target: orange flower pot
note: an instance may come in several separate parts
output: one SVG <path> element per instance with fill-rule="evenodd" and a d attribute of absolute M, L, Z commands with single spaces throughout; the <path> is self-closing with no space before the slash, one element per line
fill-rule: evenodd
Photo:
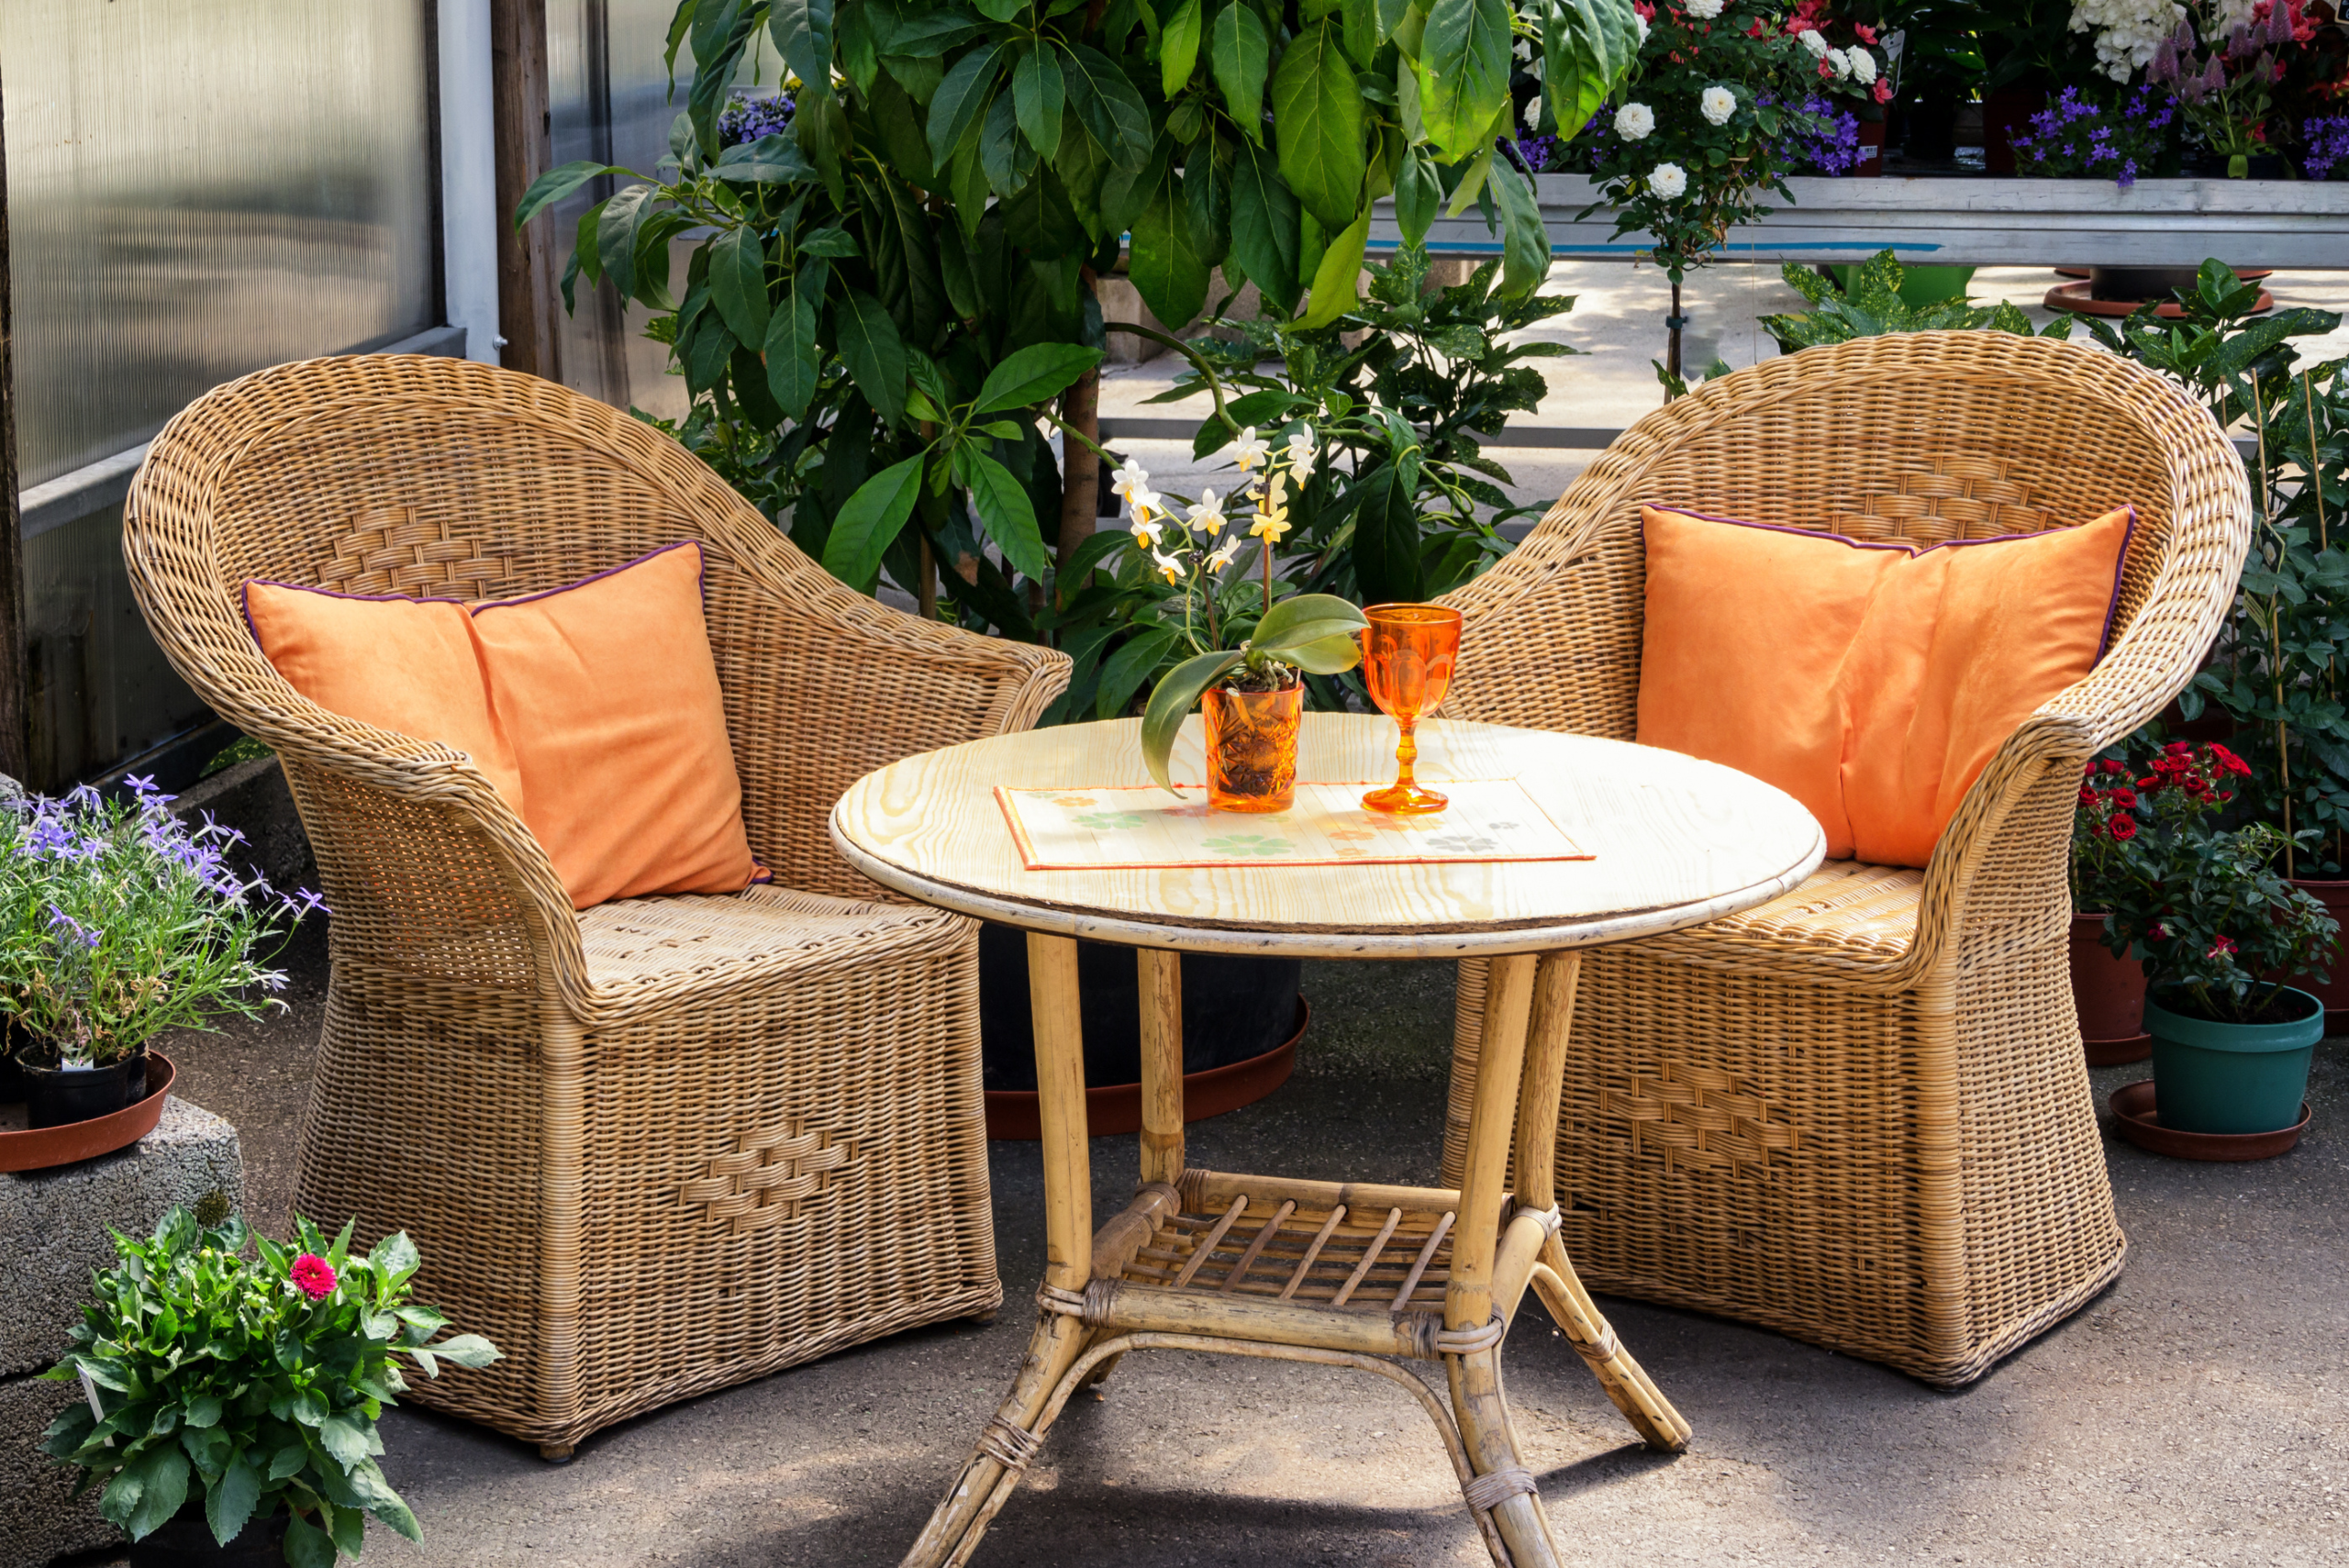
<path fill-rule="evenodd" d="M 1256 692 L 1213 688 L 1202 695 L 1209 806 L 1215 809 L 1248 813 L 1271 813 L 1287 810 L 1293 803 L 1304 689 L 1301 680 L 1283 690 Z"/>
<path fill-rule="evenodd" d="M 2070 978 L 2087 1063 L 2091 1066 L 2118 1065 L 2145 1060 L 2152 1054 L 2152 1040 L 2143 1023 L 2147 984 L 2142 964 L 2135 960 L 2116 958 L 2103 943 L 2104 914 L 2074 914 L 2069 937 Z"/>

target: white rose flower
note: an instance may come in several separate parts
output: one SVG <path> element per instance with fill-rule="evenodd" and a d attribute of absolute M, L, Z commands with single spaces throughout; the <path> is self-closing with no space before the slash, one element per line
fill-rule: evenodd
<path fill-rule="evenodd" d="M 1537 94 L 1529 98 L 1524 110 L 1523 122 L 1529 130 L 1538 130 L 1542 110 L 1542 97 Z"/>
<path fill-rule="evenodd" d="M 1847 54 L 1853 77 L 1855 81 L 1864 85 L 1873 84 L 1877 78 L 1878 71 L 1873 56 L 1865 50 L 1855 48 Z"/>
<path fill-rule="evenodd" d="M 1734 114 L 1737 105 L 1735 95 L 1726 87 L 1717 84 L 1706 87 L 1700 95 L 1699 106 L 1703 117 L 1715 127 L 1725 125 Z"/>
<path fill-rule="evenodd" d="M 1645 17 L 1635 12 L 1634 18 L 1638 27 L 1638 44 L 1643 47 L 1648 40 L 1650 34 L 1650 24 Z"/>
<path fill-rule="evenodd" d="M 1839 80 L 1848 78 L 1852 73 L 1852 68 L 1848 55 L 1842 50 L 1831 50 L 1823 59 L 1831 67 Z"/>
<path fill-rule="evenodd" d="M 1798 42 L 1817 59 L 1824 59 L 1830 51 L 1830 46 L 1821 32 L 1815 28 L 1807 28 L 1798 35 Z"/>
<path fill-rule="evenodd" d="M 1685 172 L 1676 163 L 1665 162 L 1657 166 L 1648 177 L 1647 183 L 1653 194 L 1667 200 L 1676 199 L 1686 193 L 1687 181 Z"/>
<path fill-rule="evenodd" d="M 1628 141 L 1642 140 L 1653 133 L 1655 124 L 1654 113 L 1647 105 L 1634 102 L 1626 104 L 1616 115 L 1613 123 L 1617 133 Z"/>
<path fill-rule="evenodd" d="M 1682 7 L 1687 17 L 1699 20 L 1710 20 L 1719 17 L 1724 8 L 1725 0 L 1683 0 Z"/>

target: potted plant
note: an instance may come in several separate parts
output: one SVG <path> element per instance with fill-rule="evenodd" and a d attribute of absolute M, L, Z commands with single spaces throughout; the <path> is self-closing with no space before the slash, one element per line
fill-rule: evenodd
<path fill-rule="evenodd" d="M 1288 485 L 1309 476 L 1318 448 L 1310 426 L 1292 433 L 1277 460 L 1252 428 L 1244 431 L 1234 453 L 1243 476 L 1270 461 L 1263 481 L 1247 480 L 1240 498 L 1251 504 L 1263 573 L 1263 608 L 1234 649 L 1219 646 L 1241 627 L 1230 588 L 1244 584 L 1247 568 L 1224 581 L 1241 547 L 1239 532 L 1226 533 L 1225 504 L 1208 489 L 1188 508 L 1187 520 L 1177 518 L 1136 464 L 1119 467 L 1112 480 L 1131 512 L 1130 533 L 1149 550 L 1153 570 L 1178 593 L 1180 619 L 1172 629 L 1191 653 L 1159 680 L 1146 705 L 1141 733 L 1143 754 L 1154 780 L 1173 791 L 1168 766 L 1175 736 L 1195 702 L 1203 709 L 1209 806 L 1216 809 L 1258 813 L 1284 811 L 1292 804 L 1305 674 L 1336 674 L 1360 663 L 1358 634 L 1368 623 L 1354 604 L 1330 595 L 1298 595 L 1275 601 L 1272 550 L 1289 529 Z"/>
<path fill-rule="evenodd" d="M 2307 41 L 2308 28 L 2296 6 L 2262 0 L 2248 18 L 2229 20 L 2232 7 L 2206 0 L 2198 6 L 2204 25 L 2198 39 L 2191 12 L 2179 15 L 2175 29 L 2154 45 L 2145 67 L 2147 83 L 2173 90 L 2190 126 L 2201 136 L 2212 159 L 2221 160 L 2227 178 L 2243 179 L 2256 172 L 2270 178 L 2284 175 L 2285 162 L 2270 140 L 2268 123 L 2277 84 Z"/>
<path fill-rule="evenodd" d="M 2116 956 L 2141 950 L 2150 981 L 2144 1022 L 2153 1038 L 2156 1109 L 2162 1128 L 2197 1134 L 2252 1135 L 2288 1129 L 2299 1119 L 2311 1048 L 2323 1033 L 2323 1008 L 2319 999 L 2279 977 L 2310 973 L 2322 980 L 2339 927 L 2317 899 L 2290 884 L 2279 862 L 2288 839 L 2266 822 L 2226 829 L 2215 824 L 2231 794 L 2221 783 L 2248 775 L 2249 767 L 2220 748 L 2173 743 L 2151 765 L 2152 786 L 2139 780 L 2142 822 L 2106 873 L 2112 906 L 2106 942 Z"/>
<path fill-rule="evenodd" d="M 83 785 L 61 801 L 39 799 L 27 812 L 0 812 L 0 1003 L 16 1027 L 32 1128 L 61 1126 L 110 1114 L 145 1096 L 146 1043 L 164 1029 L 202 1028 L 221 1013 L 250 1017 L 277 1003 L 260 994 L 283 988 L 285 976 L 264 966 L 263 946 L 289 932 L 292 919 L 321 905 L 314 895 L 279 895 L 256 878 L 240 877 L 225 858 L 239 835 L 209 822 L 192 828 L 175 817 L 150 780 L 133 777 L 128 798 L 108 798 Z"/>
<path fill-rule="evenodd" d="M 2086 764 L 2074 826 L 2070 866 L 2072 913 L 2069 940 L 2070 979 L 2087 1065 L 2118 1065 L 2143 1060 L 2151 1054 L 2151 1042 L 2143 1027 L 2147 978 L 2135 951 L 2113 952 L 2106 945 L 2112 907 L 2128 894 L 2130 884 L 2117 873 L 2141 828 L 2137 815 L 2154 800 L 2166 772 L 2155 774 L 2156 787 L 2141 794 L 2133 773 L 2124 759 L 2107 758 Z"/>
<path fill-rule="evenodd" d="M 146 1242 L 116 1236 L 121 1266 L 98 1273 L 71 1350 L 46 1378 L 82 1382 L 87 1401 L 71 1406 L 47 1430 L 43 1451 L 82 1472 L 75 1493 L 103 1484 L 99 1512 L 132 1538 L 132 1565 L 285 1562 L 296 1568 L 330 1568 L 340 1554 L 359 1555 L 367 1515 L 419 1541 L 418 1523 L 382 1474 L 376 1420 L 406 1386 L 396 1356 L 438 1377 L 440 1361 L 478 1369 L 501 1353 L 482 1335 L 462 1334 L 434 1342 L 447 1319 L 408 1298 L 419 1254 L 404 1232 L 387 1236 L 364 1256 L 351 1253 L 351 1225 L 329 1242 L 308 1220 L 295 1217 L 295 1245 L 280 1246 L 232 1218 L 208 1229 L 184 1207 L 166 1215 Z M 255 1551 L 257 1543 L 281 1541 L 281 1551 Z"/>

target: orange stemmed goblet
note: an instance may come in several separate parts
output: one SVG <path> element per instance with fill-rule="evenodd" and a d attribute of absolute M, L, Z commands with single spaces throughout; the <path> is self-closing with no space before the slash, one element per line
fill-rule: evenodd
<path fill-rule="evenodd" d="M 1417 784 L 1412 770 L 1418 752 L 1414 731 L 1419 716 L 1440 705 L 1449 686 L 1459 648 L 1463 615 L 1457 610 L 1425 603 L 1374 606 L 1364 611 L 1370 625 L 1364 633 L 1363 672 L 1373 701 L 1398 723 L 1397 775 L 1394 785 L 1364 795 L 1361 802 L 1365 808 L 1394 814 L 1427 814 L 1444 810 L 1449 797 Z"/>

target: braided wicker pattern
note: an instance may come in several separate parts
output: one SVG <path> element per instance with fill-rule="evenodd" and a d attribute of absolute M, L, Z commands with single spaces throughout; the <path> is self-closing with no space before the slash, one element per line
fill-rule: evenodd
<path fill-rule="evenodd" d="M 1029 726 L 1066 681 L 1067 661 L 1051 651 L 970 636 L 892 611 L 838 584 L 685 450 L 637 420 L 542 380 L 449 359 L 357 356 L 286 364 L 220 387 L 185 409 L 153 443 L 126 506 L 125 558 L 150 628 L 176 669 L 218 713 L 276 749 L 317 853 L 332 916 L 332 986 L 296 1200 L 323 1221 L 355 1214 L 362 1238 L 406 1228 L 423 1251 L 422 1293 L 507 1352 L 494 1368 L 419 1384 L 416 1397 L 554 1448 L 633 1414 L 908 1327 L 997 1306 L 979 1073 L 974 926 L 882 895 L 837 859 L 824 827 L 832 801 L 859 775 L 911 752 Z M 734 897 L 641 898 L 574 913 L 540 846 L 464 755 L 328 713 L 295 694 L 260 653 L 242 619 L 236 585 L 254 576 L 367 594 L 511 596 L 556 587 L 686 537 L 705 544 L 706 603 L 752 848 L 777 883 Z"/>
<path fill-rule="evenodd" d="M 1920 544 L 2076 525 L 2124 503 L 2138 509 L 2112 647 L 2090 676 L 2042 708 L 2010 738 L 1961 805 L 1924 872 L 1832 862 L 1791 895 L 1710 926 L 1588 954 L 1581 973 L 1557 1150 L 1566 1245 L 1594 1288 L 1717 1312 L 1889 1363 L 1938 1385 L 1959 1385 L 2094 1296 L 2121 1268 L 2126 1246 L 2114 1218 L 2067 982 L 2065 860 L 2079 764 L 2154 716 L 2188 680 L 2220 627 L 2250 539 L 2243 464 L 2207 414 L 2157 375 L 2095 350 L 1995 333 L 1919 333 L 1811 350 L 1736 373 L 1640 420 L 1575 482 L 1519 551 L 1451 599 L 1467 617 L 1448 716 L 1629 739 L 1634 732 L 1643 594 L 1642 503 Z M 1445 1181 L 1458 1179 L 1483 1009 L 1483 963 L 1463 964 Z"/>

